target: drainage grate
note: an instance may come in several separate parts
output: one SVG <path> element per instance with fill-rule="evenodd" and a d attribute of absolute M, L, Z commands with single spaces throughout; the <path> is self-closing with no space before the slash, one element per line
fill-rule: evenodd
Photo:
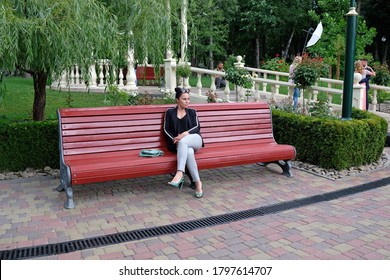
<path fill-rule="evenodd" d="M 47 256 L 67 253 L 104 246 L 112 245 L 127 242 L 170 234 L 174 234 L 211 226 L 223 224 L 246 219 L 285 211 L 310 205 L 321 202 L 328 201 L 370 190 L 382 187 L 390 184 L 390 177 L 337 191 L 322 194 L 300 199 L 279 203 L 267 206 L 215 216 L 168 225 L 125 232 L 90 238 L 51 244 L 0 251 L 0 260 L 9 260 L 24 259 Z"/>

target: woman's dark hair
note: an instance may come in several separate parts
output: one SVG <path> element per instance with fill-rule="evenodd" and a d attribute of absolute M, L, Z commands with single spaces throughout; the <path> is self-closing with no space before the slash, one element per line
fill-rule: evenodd
<path fill-rule="evenodd" d="M 176 99 L 180 99 L 181 95 L 184 93 L 189 93 L 189 90 L 187 89 L 182 88 L 178 87 L 176 87 L 175 90 L 176 93 L 175 96 Z"/>

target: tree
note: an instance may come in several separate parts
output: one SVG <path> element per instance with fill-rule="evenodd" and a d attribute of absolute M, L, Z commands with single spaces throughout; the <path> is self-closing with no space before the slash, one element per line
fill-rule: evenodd
<path fill-rule="evenodd" d="M 177 15 L 181 8 L 182 0 L 155 0 L 151 1 L 139 0 L 98 0 L 106 5 L 111 12 L 116 16 L 122 36 L 121 37 L 121 46 L 119 49 L 121 59 L 125 59 L 127 54 L 127 50 L 129 46 L 134 49 L 134 57 L 136 62 L 141 63 L 147 60 L 150 63 L 158 65 L 162 63 L 166 53 L 167 48 L 175 49 L 180 47 L 180 31 L 172 35 L 172 26 L 178 26 L 180 23 L 180 16 Z"/>
<path fill-rule="evenodd" d="M 361 0 L 361 8 L 360 13 L 366 18 L 368 26 L 375 27 L 377 30 L 377 36 L 375 39 L 375 55 L 376 59 L 379 59 L 379 53 L 381 53 L 381 60 L 382 64 L 387 61 L 389 41 L 390 41 L 390 16 L 389 18 L 390 10 L 390 6 L 389 1 L 377 0 Z"/>
<path fill-rule="evenodd" d="M 313 46 L 306 50 L 313 55 L 323 57 L 325 62 L 335 68 L 336 68 L 336 77 L 338 80 L 344 62 L 345 48 L 346 20 L 345 15 L 348 11 L 349 7 L 349 0 L 319 0 L 317 9 L 312 11 L 310 14 L 316 22 L 322 21 L 323 27 L 323 33 L 320 40 Z M 357 59 L 365 55 L 365 48 L 372 43 L 376 33 L 375 28 L 368 28 L 363 17 L 359 16 L 357 24 L 356 55 Z"/>
<path fill-rule="evenodd" d="M 76 63 L 80 63 L 83 70 L 87 74 L 88 66 L 92 64 L 96 58 L 106 58 L 115 59 L 118 49 L 116 45 L 118 34 L 117 25 L 114 18 L 103 5 L 94 0 L 63 0 L 59 1 L 53 0 L 3 0 L 0 9 L 0 55 L 0 68 L 11 70 L 18 69 L 26 72 L 32 75 L 34 87 L 33 120 L 39 121 L 44 119 L 44 113 L 46 102 L 46 85 L 50 78 L 57 78 L 67 69 Z"/>

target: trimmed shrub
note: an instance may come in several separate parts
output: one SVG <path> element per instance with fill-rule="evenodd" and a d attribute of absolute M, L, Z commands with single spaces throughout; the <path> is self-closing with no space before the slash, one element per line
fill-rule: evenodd
<path fill-rule="evenodd" d="M 371 163 L 377 161 L 383 151 L 387 133 L 387 122 L 383 118 L 368 112 L 355 109 L 352 110 L 352 116 L 353 120 L 349 121 L 326 119 L 312 117 L 285 112 L 276 109 L 272 111 L 275 140 L 279 143 L 286 143 L 295 146 L 297 151 L 297 160 L 317 165 L 323 168 L 339 170 Z"/>
<path fill-rule="evenodd" d="M 58 122 L 52 120 L 50 121 L 36 122 L 32 121 L 16 122 L 11 123 L 3 122 L 0 123 L 0 170 L 5 171 L 17 171 L 26 169 L 28 167 L 37 168 L 44 168 L 45 166 L 49 166 L 53 168 L 59 168 L 59 150 L 58 127 Z"/>

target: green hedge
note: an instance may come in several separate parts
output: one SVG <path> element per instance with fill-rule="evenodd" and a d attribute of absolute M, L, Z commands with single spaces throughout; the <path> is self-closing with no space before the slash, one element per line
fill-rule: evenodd
<path fill-rule="evenodd" d="M 44 168 L 45 166 L 49 166 L 53 168 L 58 168 L 59 166 L 58 121 L 50 121 L 39 122 L 27 121 L 13 123 L 3 122 L 0 123 L 0 171 L 17 171 L 26 169 L 27 167 L 38 168 Z"/>
<path fill-rule="evenodd" d="M 349 121 L 325 119 L 315 118 L 286 112 L 278 110 L 272 110 L 275 139 L 278 143 L 287 143 L 296 147 L 297 155 L 297 160 L 317 165 L 324 168 L 340 170 L 354 166 L 358 166 L 374 162 L 378 159 L 383 151 L 387 133 L 387 122 L 382 118 L 369 112 L 353 109 L 352 114 L 353 120 Z"/>
<path fill-rule="evenodd" d="M 315 118 L 299 115 L 278 110 L 273 110 L 273 125 L 275 138 L 278 143 L 287 143 L 296 147 L 298 160 L 320 166 L 324 168 L 333 168 L 339 170 L 354 166 L 358 166 L 378 160 L 383 150 L 387 132 L 387 122 L 382 118 L 371 113 L 353 109 L 353 121 L 332 120 Z M 58 126 L 58 121 L 49 121 L 39 122 L 27 121 L 14 123 L 0 122 L 0 171 L 16 171 L 23 170 L 28 167 L 41 168 L 48 166 L 59 169 Z"/>

